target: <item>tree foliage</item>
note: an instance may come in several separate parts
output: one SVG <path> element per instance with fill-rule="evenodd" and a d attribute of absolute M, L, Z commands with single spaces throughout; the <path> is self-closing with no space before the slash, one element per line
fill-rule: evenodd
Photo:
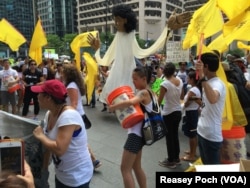
<path fill-rule="evenodd" d="M 78 34 L 77 33 L 74 33 L 70 34 L 65 34 L 63 38 L 61 38 L 57 35 L 53 34 L 49 34 L 45 37 L 47 37 L 48 44 L 43 48 L 50 48 L 55 49 L 56 53 L 60 55 L 68 55 L 72 57 L 74 56 L 74 54 L 71 50 L 70 45 L 73 40 Z M 101 53 L 105 53 L 105 52 L 113 41 L 115 35 L 109 32 L 101 32 L 99 36 L 101 41 L 102 47 Z M 137 34 L 136 37 L 138 43 L 141 48 L 146 48 L 145 45 L 148 42 L 140 38 Z M 148 46 L 149 47 L 150 46 L 155 42 L 153 41 L 149 41 Z"/>

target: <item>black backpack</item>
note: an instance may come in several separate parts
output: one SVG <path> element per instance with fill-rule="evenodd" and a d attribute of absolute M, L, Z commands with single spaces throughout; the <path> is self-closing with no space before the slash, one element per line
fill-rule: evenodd
<path fill-rule="evenodd" d="M 230 69 L 229 71 L 225 71 L 228 82 L 232 83 L 234 86 L 239 99 L 240 103 L 245 114 L 246 118 L 248 122 L 247 126 L 244 128 L 246 128 L 246 132 L 250 133 L 250 90 L 246 89 L 245 86 L 247 82 L 246 77 L 245 79 L 244 74 L 242 71 L 238 66 L 233 63 L 229 63 L 230 67 Z"/>

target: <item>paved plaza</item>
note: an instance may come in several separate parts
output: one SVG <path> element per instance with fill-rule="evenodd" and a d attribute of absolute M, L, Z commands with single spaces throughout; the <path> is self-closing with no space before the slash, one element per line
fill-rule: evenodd
<path fill-rule="evenodd" d="M 123 184 L 122 177 L 120 170 L 120 163 L 122 155 L 123 150 L 123 146 L 127 137 L 127 130 L 123 129 L 118 121 L 116 117 L 113 113 L 105 112 L 101 112 L 103 105 L 98 101 L 95 108 L 91 108 L 90 106 L 84 106 L 85 111 L 92 123 L 92 127 L 87 131 L 88 135 L 89 144 L 97 159 L 101 161 L 102 165 L 95 171 L 92 179 L 90 185 L 91 188 L 123 188 Z M 158 165 L 158 161 L 163 159 L 167 155 L 167 151 L 165 142 L 165 138 L 149 146 L 144 146 L 143 150 L 142 159 L 142 165 L 147 177 L 147 182 L 148 188 L 156 188 L 156 172 L 184 172 L 188 168 L 190 163 L 185 161 L 181 161 L 181 165 L 177 165 L 177 168 L 173 169 L 166 168 Z M 184 154 L 184 151 L 188 150 L 189 146 L 188 138 L 184 136 L 180 126 L 179 130 L 180 146 L 181 151 L 180 156 L 181 158 Z M 54 177 L 54 168 L 52 163 L 50 166 L 50 172 L 49 183 L 51 188 L 55 188 Z M 38 117 L 40 121 L 44 117 L 45 111 L 42 109 Z M 33 106 L 30 106 L 30 110 L 29 115 L 33 115 Z"/>

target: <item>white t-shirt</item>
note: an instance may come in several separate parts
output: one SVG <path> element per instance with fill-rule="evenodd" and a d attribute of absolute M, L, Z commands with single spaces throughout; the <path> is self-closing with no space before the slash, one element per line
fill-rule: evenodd
<path fill-rule="evenodd" d="M 218 91 L 220 95 L 219 99 L 215 104 L 211 104 L 208 100 L 206 95 L 204 91 L 203 92 L 202 100 L 205 106 L 202 109 L 200 117 L 198 123 L 197 131 L 199 135 L 208 140 L 215 142 L 220 142 L 223 140 L 222 133 L 222 115 L 225 102 L 225 97 L 226 93 L 225 86 L 221 80 L 217 77 L 213 77 L 215 78 L 210 79 L 207 81 L 213 89 L 214 90 Z"/>
<path fill-rule="evenodd" d="M 186 71 L 183 71 L 183 72 L 179 70 L 176 76 L 178 76 L 180 79 L 181 77 L 181 79 L 184 85 L 185 84 L 187 83 L 187 78 L 188 76 Z"/>
<path fill-rule="evenodd" d="M 58 128 L 64 126 L 69 126 L 73 124 L 76 125 L 80 125 L 82 128 L 80 133 L 76 137 L 72 137 L 71 141 L 67 150 L 61 157 L 52 156 L 55 167 L 55 173 L 58 180 L 67 186 L 76 187 L 85 183 L 89 182 L 93 175 L 93 166 L 89 151 L 88 149 L 87 134 L 85 127 L 83 123 L 82 118 L 79 113 L 75 110 L 71 109 L 66 109 L 68 110 L 63 111 L 59 117 L 52 130 L 46 133 L 45 133 L 50 139 L 55 140 L 58 133 Z M 48 115 L 48 111 L 45 116 L 45 130 L 47 129 Z"/>
<path fill-rule="evenodd" d="M 193 92 L 194 93 L 196 97 L 201 98 L 201 93 L 199 89 L 195 86 L 191 88 L 190 89 L 186 95 L 185 94 L 184 100 L 186 103 L 188 95 L 189 92 Z M 186 107 L 185 108 L 186 111 L 193 110 L 197 110 L 199 107 L 199 103 L 198 105 L 195 101 L 191 101 L 191 103 Z"/>
<path fill-rule="evenodd" d="M 142 137 L 141 129 L 142 127 L 143 121 L 142 121 L 138 123 L 137 124 L 130 128 L 128 128 L 128 134 L 133 133 L 141 137 Z M 146 110 L 149 112 L 153 111 L 152 110 L 152 100 L 149 104 L 145 105 Z"/>
<path fill-rule="evenodd" d="M 78 95 L 78 100 L 76 109 L 80 114 L 81 116 L 85 114 L 85 112 L 83 107 L 81 94 L 79 89 L 75 82 L 70 82 L 67 87 L 66 89 L 71 89 L 69 88 L 77 89 Z M 71 105 L 70 99 L 67 95 L 66 101 L 68 105 Z"/>
<path fill-rule="evenodd" d="M 8 89 L 8 83 L 15 80 L 16 77 L 18 77 L 18 72 L 15 70 L 11 68 L 7 69 L 9 70 L 4 70 L 4 69 L 0 71 L 1 85 L 1 86 L 0 90 L 3 91 L 7 91 Z"/>
<path fill-rule="evenodd" d="M 167 115 L 175 111 L 182 111 L 181 103 L 180 102 L 180 98 L 183 86 L 183 84 L 182 80 L 178 77 L 175 78 L 179 79 L 180 83 L 178 86 L 174 85 L 173 83 L 166 79 L 161 84 L 161 86 L 167 89 L 167 91 L 164 96 L 164 99 L 165 103 L 163 107 L 162 114 L 163 115 Z"/>
<path fill-rule="evenodd" d="M 247 81 L 250 81 L 250 76 L 249 72 L 245 72 L 244 75 Z"/>

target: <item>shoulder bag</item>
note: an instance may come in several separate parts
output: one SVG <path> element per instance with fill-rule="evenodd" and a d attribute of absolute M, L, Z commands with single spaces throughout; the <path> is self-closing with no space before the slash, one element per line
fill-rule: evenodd
<path fill-rule="evenodd" d="M 155 142 L 165 137 L 166 133 L 166 128 L 165 124 L 161 115 L 161 111 L 155 96 L 148 90 L 149 93 L 151 97 L 152 103 L 152 111 L 150 112 L 147 111 L 144 104 L 141 104 L 141 107 L 144 113 L 144 122 L 142 126 L 142 135 L 144 139 L 145 143 L 145 145 L 151 145 Z"/>

